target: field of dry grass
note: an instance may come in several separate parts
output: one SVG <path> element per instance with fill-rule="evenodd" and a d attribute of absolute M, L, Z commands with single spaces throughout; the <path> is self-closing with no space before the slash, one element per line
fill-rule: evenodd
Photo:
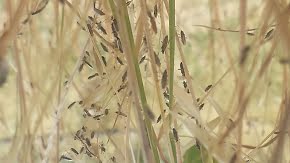
<path fill-rule="evenodd" d="M 290 63 L 289 2 L 284 0 L 247 1 L 213 0 L 206 1 L 172 0 L 137 0 L 127 1 L 105 0 L 61 0 L 57 1 L 41 0 L 2 0 L 0 6 L 0 162 L 124 162 L 187 162 L 202 163 L 225 162 L 290 162 L 289 124 L 290 114 L 290 102 L 289 73 Z"/>

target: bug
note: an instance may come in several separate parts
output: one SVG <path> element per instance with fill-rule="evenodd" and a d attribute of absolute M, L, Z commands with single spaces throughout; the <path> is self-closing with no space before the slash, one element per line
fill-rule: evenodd
<path fill-rule="evenodd" d="M 105 29 L 102 25 L 101 22 L 98 22 L 97 24 L 97 28 L 102 31 L 106 36 L 107 34 L 107 33 Z"/>
<path fill-rule="evenodd" d="M 46 1 L 42 1 L 40 5 L 42 4 L 42 6 L 37 9 L 37 10 L 32 12 L 31 15 L 35 15 L 39 13 L 44 10 L 44 9 L 47 5 L 49 1 L 50 0 L 44 0 Z"/>
<path fill-rule="evenodd" d="M 112 156 L 110 159 L 114 162 L 116 162 L 116 160 L 115 156 Z"/>
<path fill-rule="evenodd" d="M 87 109 L 84 109 L 84 113 L 85 112 L 87 116 L 91 117 L 92 116 Z"/>
<path fill-rule="evenodd" d="M 183 64 L 184 63 L 180 62 L 180 69 L 179 69 L 181 72 L 182 76 L 185 76 L 185 72 L 184 69 Z"/>
<path fill-rule="evenodd" d="M 81 136 L 80 135 L 81 130 L 78 130 L 75 135 L 77 137 Z"/>
<path fill-rule="evenodd" d="M 168 44 L 168 35 L 166 35 L 163 40 L 161 48 L 162 53 L 164 54 L 166 48 Z"/>
<path fill-rule="evenodd" d="M 153 14 L 155 18 L 157 17 L 158 13 L 158 8 L 157 3 L 154 7 L 154 9 Z"/>
<path fill-rule="evenodd" d="M 119 64 L 124 65 L 122 61 L 119 57 L 116 57 L 117 60 Z"/>
<path fill-rule="evenodd" d="M 204 108 L 204 103 L 203 103 L 199 106 L 199 110 L 202 110 L 203 106 Z"/>
<path fill-rule="evenodd" d="M 108 115 L 109 111 L 109 109 L 105 109 L 104 114 L 107 115 Z"/>
<path fill-rule="evenodd" d="M 80 73 L 83 69 L 84 63 L 82 63 L 79 68 L 78 70 Z"/>
<path fill-rule="evenodd" d="M 169 95 L 166 90 L 164 93 L 163 91 L 164 99 L 165 97 L 168 101 L 169 99 Z"/>
<path fill-rule="evenodd" d="M 250 46 L 248 45 L 246 45 L 241 51 L 239 59 L 239 64 L 242 65 L 244 64 L 248 56 L 248 52 L 250 51 Z"/>
<path fill-rule="evenodd" d="M 290 58 L 280 58 L 279 61 L 280 64 L 289 64 L 290 62 Z"/>
<path fill-rule="evenodd" d="M 79 154 L 80 153 L 81 155 L 84 150 L 84 147 L 81 147 Z"/>
<path fill-rule="evenodd" d="M 121 51 L 119 52 L 123 53 L 123 50 L 121 41 L 118 37 L 116 40 L 117 48 Z"/>
<path fill-rule="evenodd" d="M 103 56 L 101 56 L 103 62 L 106 67 L 107 65 L 106 58 Z"/>
<path fill-rule="evenodd" d="M 147 104 L 144 108 L 144 111 L 151 120 L 154 121 L 155 117 L 154 113 L 152 111 Z"/>
<path fill-rule="evenodd" d="M 122 76 L 122 82 L 124 82 L 126 80 L 127 76 L 127 69 L 124 74 Z"/>
<path fill-rule="evenodd" d="M 161 113 L 157 119 L 156 123 L 159 123 L 161 119 Z"/>
<path fill-rule="evenodd" d="M 90 67 L 92 70 L 93 68 L 93 67 L 89 62 L 85 60 L 84 63 Z"/>
<path fill-rule="evenodd" d="M 264 38 L 266 40 L 267 39 L 271 39 L 273 35 L 274 29 L 273 27 L 272 29 L 267 32 Z"/>
<path fill-rule="evenodd" d="M 91 36 L 93 36 L 93 30 L 91 25 L 89 24 L 87 24 L 87 27 Z"/>
<path fill-rule="evenodd" d="M 155 61 L 157 66 L 160 67 L 161 65 L 160 59 L 159 58 L 157 54 L 156 53 L 155 51 L 154 53 Z"/>
<path fill-rule="evenodd" d="M 126 4 L 128 6 L 131 4 L 132 0 L 131 1 L 127 1 Z"/>
<path fill-rule="evenodd" d="M 127 87 L 127 84 L 122 84 L 117 91 L 118 92 L 119 92 Z"/>
<path fill-rule="evenodd" d="M 115 113 L 119 115 L 121 115 L 125 117 L 126 117 L 128 116 L 124 113 L 120 111 L 116 111 Z"/>
<path fill-rule="evenodd" d="M 82 99 L 81 101 L 80 99 L 79 104 L 82 105 L 83 103 Z"/>
<path fill-rule="evenodd" d="M 200 98 L 197 98 L 196 101 L 199 102 L 200 100 Z"/>
<path fill-rule="evenodd" d="M 77 150 L 73 148 L 71 148 L 71 151 L 75 153 L 77 156 L 79 154 Z"/>
<path fill-rule="evenodd" d="M 155 34 L 157 33 L 157 28 L 156 23 L 154 17 L 150 14 L 152 13 L 148 11 L 147 14 L 149 18 L 151 25 L 151 27 Z"/>
<path fill-rule="evenodd" d="M 85 133 L 86 131 L 86 127 L 84 126 L 83 125 L 82 129 Z"/>
<path fill-rule="evenodd" d="M 95 132 L 93 130 L 91 133 L 91 139 L 93 139 L 95 135 Z"/>
<path fill-rule="evenodd" d="M 139 64 L 143 63 L 146 58 L 145 54 L 141 59 L 140 58 Z"/>
<path fill-rule="evenodd" d="M 83 31 L 86 31 L 85 27 L 83 26 L 77 21 L 77 23 L 81 28 Z"/>
<path fill-rule="evenodd" d="M 99 75 L 100 74 L 96 73 L 94 74 L 89 76 L 88 79 L 91 79 Z"/>
<path fill-rule="evenodd" d="M 60 158 L 61 161 L 63 159 L 69 161 L 74 161 L 72 159 L 64 155 L 63 154 Z"/>
<path fill-rule="evenodd" d="M 108 52 L 108 48 L 102 43 L 100 43 L 100 44 L 102 48 L 105 52 Z"/>
<path fill-rule="evenodd" d="M 101 144 L 100 147 L 102 152 L 106 152 L 106 147 L 105 149 L 104 144 Z"/>
<path fill-rule="evenodd" d="M 105 15 L 105 13 L 101 10 L 97 8 L 96 7 L 96 0 L 94 3 L 94 11 L 98 14 L 102 16 L 103 15 Z"/>
<path fill-rule="evenodd" d="M 181 36 L 181 40 L 184 46 L 186 43 L 186 39 L 184 31 L 181 30 L 180 34 Z"/>
<path fill-rule="evenodd" d="M 90 146 L 91 146 L 91 143 L 89 139 L 87 137 L 85 140 L 87 145 Z"/>
<path fill-rule="evenodd" d="M 208 85 L 205 89 L 205 92 L 209 91 L 211 89 L 212 85 Z"/>
<path fill-rule="evenodd" d="M 118 36 L 119 27 L 118 26 L 117 21 L 112 15 L 111 19 L 112 21 L 111 26 L 114 37 L 117 38 Z"/>
<path fill-rule="evenodd" d="M 95 116 L 92 118 L 99 120 L 101 120 L 99 118 L 104 115 L 102 114 L 100 114 Z"/>
<path fill-rule="evenodd" d="M 178 142 L 178 134 L 176 129 L 174 127 L 173 129 L 173 135 L 175 139 L 176 142 Z"/>
<path fill-rule="evenodd" d="M 76 102 L 77 101 L 75 101 L 71 103 L 68 107 L 69 110 Z"/>
<path fill-rule="evenodd" d="M 167 76 L 168 78 L 167 74 L 167 70 L 164 70 L 161 81 L 161 86 L 163 90 L 166 86 L 167 84 Z"/>
<path fill-rule="evenodd" d="M 183 85 L 186 90 L 187 87 L 187 82 L 185 81 L 183 81 Z"/>

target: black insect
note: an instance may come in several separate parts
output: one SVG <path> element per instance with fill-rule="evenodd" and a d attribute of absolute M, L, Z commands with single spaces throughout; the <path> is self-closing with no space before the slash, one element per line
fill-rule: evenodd
<path fill-rule="evenodd" d="M 75 101 L 71 103 L 68 107 L 69 110 L 76 102 L 77 101 Z"/>
<path fill-rule="evenodd" d="M 93 30 L 91 25 L 89 24 L 87 24 L 87 27 L 91 36 L 93 36 Z"/>
<path fill-rule="evenodd" d="M 119 57 L 116 57 L 117 60 L 119 64 L 124 65 L 122 61 Z"/>
<path fill-rule="evenodd" d="M 155 51 L 154 53 L 155 61 L 157 66 L 160 67 L 161 65 L 160 59 L 159 58 L 157 54 L 156 53 Z"/>
<path fill-rule="evenodd" d="M 80 153 L 81 155 L 84 150 L 84 147 L 81 147 L 79 154 Z"/>
<path fill-rule="evenodd" d="M 86 31 L 85 27 L 83 26 L 78 22 L 77 23 L 81 28 L 83 31 Z"/>
<path fill-rule="evenodd" d="M 199 110 L 202 110 L 203 106 L 204 108 L 204 103 L 203 103 L 199 106 Z"/>
<path fill-rule="evenodd" d="M 125 117 L 126 117 L 128 116 L 124 113 L 120 111 L 116 111 L 115 113 L 119 115 L 121 115 Z"/>
<path fill-rule="evenodd" d="M 100 146 L 100 148 L 102 152 L 106 152 L 106 149 L 102 143 Z"/>
<path fill-rule="evenodd" d="M 152 13 L 148 11 L 147 14 L 149 18 L 151 25 L 151 27 L 155 34 L 157 33 L 157 28 L 156 23 L 154 17 L 150 14 Z"/>
<path fill-rule="evenodd" d="M 167 80 L 168 76 L 167 74 L 167 70 L 166 69 L 163 73 L 161 81 L 161 87 L 164 89 L 165 88 L 167 84 Z"/>
<path fill-rule="evenodd" d="M 60 158 L 61 161 L 62 159 L 65 160 L 70 161 L 74 161 L 72 159 L 66 156 L 62 155 Z"/>
<path fill-rule="evenodd" d="M 92 70 L 93 68 L 93 67 L 88 61 L 84 60 L 84 63 L 90 67 Z"/>
<path fill-rule="evenodd" d="M 117 20 L 112 16 L 111 18 L 112 22 L 111 26 L 113 34 L 115 38 L 118 38 L 118 34 L 119 28 L 117 22 Z"/>
<path fill-rule="evenodd" d="M 87 145 L 90 146 L 91 146 L 91 143 L 89 139 L 87 137 L 85 140 Z"/>
<path fill-rule="evenodd" d="M 123 49 L 121 41 L 118 37 L 116 40 L 117 49 L 118 48 L 119 49 L 121 53 L 123 53 Z"/>
<path fill-rule="evenodd" d="M 187 82 L 185 81 L 183 81 L 183 85 L 186 90 L 187 87 Z"/>
<path fill-rule="evenodd" d="M 239 64 L 242 65 L 244 64 L 248 56 L 248 54 L 250 50 L 250 46 L 248 45 L 246 45 L 241 51 L 240 55 L 239 59 L 240 57 L 239 62 Z"/>
<path fill-rule="evenodd" d="M 108 52 L 108 48 L 102 43 L 100 43 L 100 44 L 102 48 L 105 52 Z"/>
<path fill-rule="evenodd" d="M 96 0 L 94 3 L 94 11 L 98 14 L 102 16 L 103 15 L 105 15 L 105 13 L 99 9 L 97 8 L 96 7 Z"/>
<path fill-rule="evenodd" d="M 157 119 L 156 123 L 159 123 L 161 119 L 161 113 Z"/>
<path fill-rule="evenodd" d="M 106 58 L 103 56 L 101 56 L 103 62 L 106 67 L 107 65 Z"/>
<path fill-rule="evenodd" d="M 122 82 L 124 82 L 126 80 L 127 76 L 127 71 L 125 71 L 125 72 L 122 76 Z"/>
<path fill-rule="evenodd" d="M 118 92 L 119 92 L 127 87 L 127 84 L 122 84 L 117 91 Z"/>
<path fill-rule="evenodd" d="M 154 9 L 153 13 L 155 18 L 157 17 L 158 13 L 158 8 L 157 3 L 154 7 Z"/>
<path fill-rule="evenodd" d="M 73 148 L 71 148 L 71 151 L 75 153 L 77 156 L 79 154 L 77 150 Z"/>
<path fill-rule="evenodd" d="M 96 115 L 92 118 L 99 120 L 100 120 L 100 117 L 104 115 L 102 114 L 98 114 L 100 115 Z"/>
<path fill-rule="evenodd" d="M 175 139 L 176 142 L 178 142 L 178 134 L 176 129 L 174 127 L 173 129 L 173 135 Z"/>
<path fill-rule="evenodd" d="M 131 4 L 132 0 L 131 1 L 127 1 L 126 4 L 128 6 Z"/>
<path fill-rule="evenodd" d="M 105 109 L 104 114 L 107 115 L 109 114 L 109 109 Z"/>
<path fill-rule="evenodd" d="M 181 72 L 182 76 L 185 76 L 185 72 L 184 69 L 183 64 L 184 63 L 180 62 L 180 69 L 179 69 Z"/>
<path fill-rule="evenodd" d="M 86 127 L 84 125 L 82 128 L 83 132 L 86 132 Z"/>
<path fill-rule="evenodd" d="M 212 85 L 208 85 L 205 89 L 205 92 L 209 91 L 211 89 Z"/>
<path fill-rule="evenodd" d="M 185 46 L 186 42 L 186 38 L 185 33 L 181 30 L 180 34 L 181 36 L 181 41 Z"/>
<path fill-rule="evenodd" d="M 82 63 L 79 68 L 78 70 L 80 73 L 83 69 L 84 63 Z"/>
<path fill-rule="evenodd" d="M 264 39 L 271 39 L 273 37 L 273 33 L 275 29 L 273 28 L 267 32 Z"/>
<path fill-rule="evenodd" d="M 106 36 L 107 34 L 107 33 L 105 29 L 102 25 L 101 22 L 97 22 L 99 23 L 95 23 L 97 24 L 97 28 L 102 31 Z"/>
<path fill-rule="evenodd" d="M 279 61 L 280 64 L 289 64 L 290 62 L 290 58 L 280 58 Z"/>
<path fill-rule="evenodd" d="M 46 1 L 42 1 L 40 5 L 43 5 L 41 6 L 36 10 L 31 13 L 31 15 L 35 15 L 40 13 L 42 10 L 43 12 L 43 10 L 47 5 L 49 1 L 50 0 L 44 0 Z"/>
<path fill-rule="evenodd" d="M 91 117 L 92 116 L 87 109 L 84 109 L 84 113 L 85 112 L 87 116 Z"/>
<path fill-rule="evenodd" d="M 88 79 L 91 79 L 99 75 L 100 74 L 96 73 L 94 74 L 89 76 Z"/>
<path fill-rule="evenodd" d="M 139 64 L 143 63 L 146 58 L 145 54 L 141 59 L 140 58 Z"/>
<path fill-rule="evenodd" d="M 91 139 L 93 139 L 95 135 L 95 132 L 93 130 L 91 133 Z"/>
<path fill-rule="evenodd" d="M 166 48 L 168 44 L 168 35 L 166 35 L 163 40 L 161 48 L 162 53 L 164 54 Z"/>
<path fill-rule="evenodd" d="M 115 156 L 112 156 L 111 159 L 113 162 L 116 162 L 116 160 Z"/>

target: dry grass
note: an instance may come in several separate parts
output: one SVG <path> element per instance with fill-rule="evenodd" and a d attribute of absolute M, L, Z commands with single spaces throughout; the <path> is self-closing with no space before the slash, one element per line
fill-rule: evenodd
<path fill-rule="evenodd" d="M 289 47 L 290 39 L 288 23 L 289 11 L 289 1 L 222 1 L 211 0 L 207 3 L 196 1 L 178 1 L 174 7 L 174 0 L 136 1 L 127 1 L 101 0 L 96 1 L 70 0 L 51 1 L 45 0 L 32 1 L 28 0 L 7 0 L 0 3 L 1 12 L 0 49 L 0 133 L 0 150 L 1 162 L 65 162 L 71 159 L 78 162 L 191 162 L 185 152 L 197 158 L 194 162 L 289 162 L 289 137 L 290 101 L 289 74 L 290 56 Z M 190 148 L 197 149 L 194 153 Z M 176 6 L 176 13 L 172 12 Z"/>

